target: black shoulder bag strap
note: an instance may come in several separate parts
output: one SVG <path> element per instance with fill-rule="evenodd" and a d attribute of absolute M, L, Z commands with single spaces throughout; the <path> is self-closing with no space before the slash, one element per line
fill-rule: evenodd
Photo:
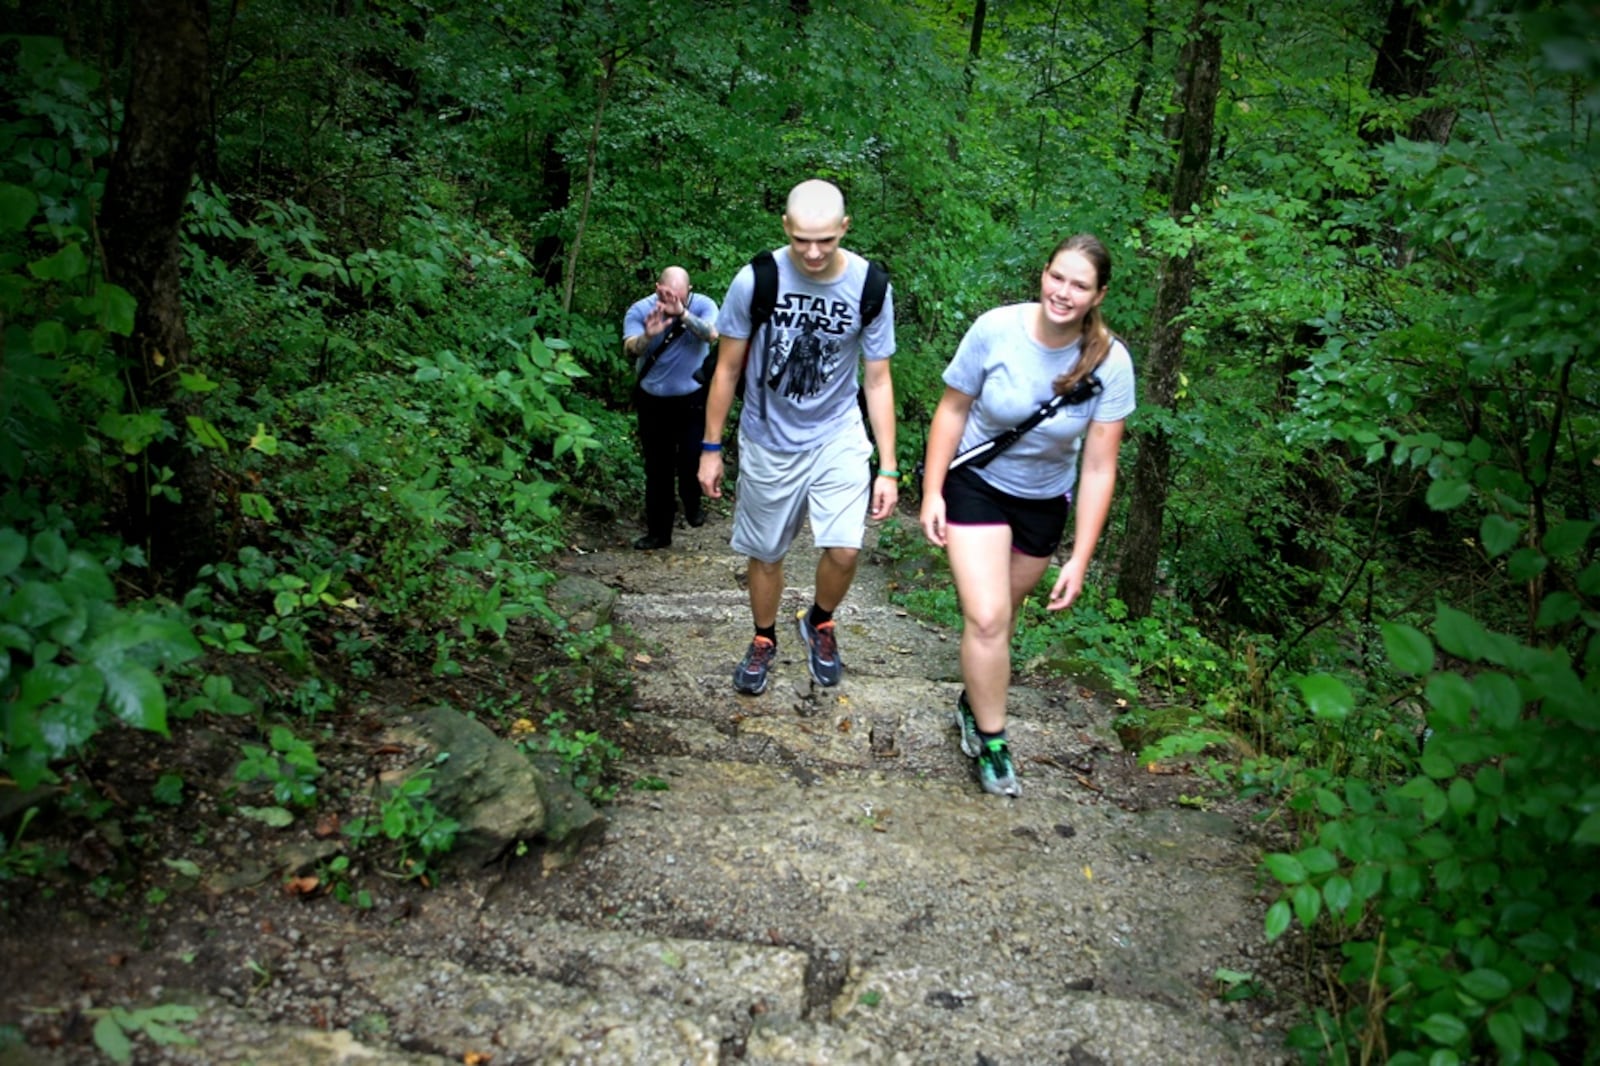
<path fill-rule="evenodd" d="M 951 460 L 948 470 L 953 470 L 966 465 L 981 469 L 1017 441 L 1021 436 L 1055 413 L 1060 407 L 1083 403 L 1101 392 L 1103 387 L 1098 375 L 1091 373 L 1066 393 L 1055 396 L 1043 403 L 1024 421 L 994 437 L 966 449 Z"/>
<path fill-rule="evenodd" d="M 681 318 L 662 334 L 659 342 L 642 361 L 637 376 L 638 381 L 642 383 L 660 356 L 686 329 Z"/>

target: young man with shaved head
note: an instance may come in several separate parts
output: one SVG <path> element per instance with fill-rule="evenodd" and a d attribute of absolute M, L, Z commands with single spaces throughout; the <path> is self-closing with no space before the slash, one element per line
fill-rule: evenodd
<path fill-rule="evenodd" d="M 645 507 L 646 533 L 634 542 L 634 548 L 647 551 L 671 546 L 677 496 L 681 500 L 687 525 L 698 527 L 704 523 L 703 497 L 698 483 L 699 443 L 704 424 L 705 388 L 695 375 L 718 336 L 714 323 L 719 308 L 711 298 L 692 292 L 688 273 L 680 266 L 669 266 L 660 274 L 654 294 L 631 304 L 623 323 L 624 351 L 633 358 L 639 378 L 633 394 L 646 475 Z"/>
<path fill-rule="evenodd" d="M 744 406 L 739 425 L 740 457 L 732 548 L 748 557 L 748 587 L 755 634 L 732 679 L 736 690 L 753 696 L 766 690 L 777 646 L 777 615 L 784 583 L 783 560 L 808 517 L 815 545 L 823 550 L 816 569 L 813 602 L 795 620 L 813 681 L 828 687 L 839 683 L 841 664 L 833 617 L 853 581 L 868 514 L 879 520 L 893 513 L 898 497 L 895 407 L 889 360 L 895 349 L 892 291 L 885 291 L 881 310 L 863 330 L 862 293 L 870 269 L 866 259 L 839 246 L 850 222 L 840 190 L 826 181 L 809 179 L 790 191 L 782 221 L 789 243 L 773 252 L 777 268 L 776 303 L 766 323 L 753 331 L 750 314 L 757 281 L 753 264 L 742 267 L 731 283 L 719 314 L 720 351 L 707 402 L 699 468 L 699 487 L 713 498 L 721 496 L 723 432 L 739 378 L 744 377 Z M 872 450 L 858 401 L 858 370 L 877 453 L 876 472 L 868 473 Z"/>

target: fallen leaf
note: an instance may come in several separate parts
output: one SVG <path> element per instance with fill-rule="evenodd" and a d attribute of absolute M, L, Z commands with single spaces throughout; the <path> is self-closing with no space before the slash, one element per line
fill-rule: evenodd
<path fill-rule="evenodd" d="M 322 840 L 338 835 L 340 831 L 340 819 L 337 813 L 327 812 L 320 817 L 314 830 L 314 835 Z"/>
<path fill-rule="evenodd" d="M 850 733 L 852 726 L 852 720 L 847 717 L 840 720 L 837 727 L 839 732 L 844 733 Z"/>
<path fill-rule="evenodd" d="M 493 1054 L 474 1051 L 468 1051 L 463 1056 L 463 1063 L 467 1066 L 486 1066 L 493 1061 Z"/>
<path fill-rule="evenodd" d="M 526 735 L 536 731 L 536 727 L 532 720 L 524 717 L 516 719 L 509 727 L 509 733 L 514 737 Z"/>
<path fill-rule="evenodd" d="M 289 878 L 284 885 L 285 893 L 292 897 L 310 896 L 316 891 L 320 884 L 320 880 L 315 876 L 310 875 L 302 877 Z"/>
<path fill-rule="evenodd" d="M 634 662 L 644 665 L 652 664 L 653 660 L 651 656 L 645 653 L 637 653 L 634 657 Z"/>
<path fill-rule="evenodd" d="M 1086 864 L 1083 868 L 1083 872 L 1086 879 L 1092 881 L 1093 879 L 1092 867 Z"/>

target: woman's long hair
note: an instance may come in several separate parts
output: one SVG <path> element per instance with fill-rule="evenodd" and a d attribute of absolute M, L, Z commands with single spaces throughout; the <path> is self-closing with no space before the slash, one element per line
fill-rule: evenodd
<path fill-rule="evenodd" d="M 1101 306 L 1097 304 L 1083 318 L 1080 357 L 1074 367 L 1054 380 L 1053 389 L 1058 396 L 1066 393 L 1100 366 L 1108 355 L 1113 337 L 1102 313 Z M 1056 246 L 1047 260 L 1047 265 L 1063 252 L 1074 251 L 1084 256 L 1096 271 L 1097 291 L 1105 290 L 1111 278 L 1112 264 L 1108 250 L 1098 238 L 1089 234 L 1077 234 L 1066 239 Z"/>

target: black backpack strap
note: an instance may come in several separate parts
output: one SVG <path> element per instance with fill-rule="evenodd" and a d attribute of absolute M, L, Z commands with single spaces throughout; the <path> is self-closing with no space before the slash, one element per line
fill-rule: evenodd
<path fill-rule="evenodd" d="M 886 269 L 877 262 L 869 260 L 867 274 L 860 298 L 861 328 L 863 334 L 879 314 L 885 302 L 889 279 Z"/>
<path fill-rule="evenodd" d="M 769 321 L 775 311 L 778 281 L 778 266 L 772 253 L 768 251 L 757 255 L 750 262 L 754 275 L 754 285 L 750 307 L 751 341 L 754 342 L 756 332 Z"/>
<path fill-rule="evenodd" d="M 776 306 L 778 282 L 778 266 L 771 251 L 764 251 L 749 261 L 753 271 L 754 279 L 750 308 L 750 330 L 747 360 L 753 355 L 760 331 L 772 317 Z M 766 418 L 767 390 L 763 385 L 767 369 L 764 359 L 768 346 L 762 345 L 763 360 L 757 377 L 760 414 L 762 418 Z"/>

